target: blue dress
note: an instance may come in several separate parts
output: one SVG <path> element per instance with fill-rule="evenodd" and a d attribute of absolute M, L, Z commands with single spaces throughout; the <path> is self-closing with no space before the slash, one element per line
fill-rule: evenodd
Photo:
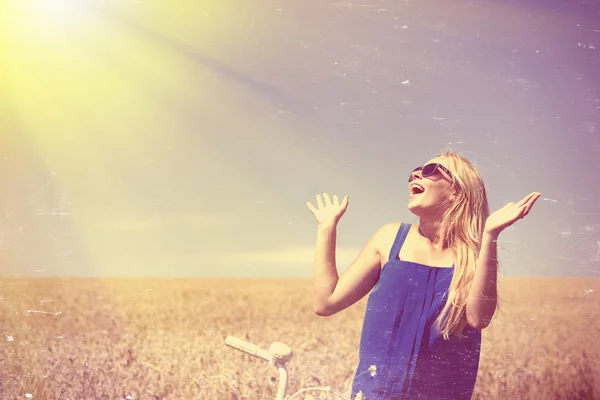
<path fill-rule="evenodd" d="M 435 321 L 446 302 L 448 289 L 452 279 L 454 267 L 442 268 L 398 260 L 398 255 L 410 228 L 410 224 L 401 224 L 391 250 L 389 260 L 383 267 L 378 281 L 369 295 L 361 336 L 358 365 L 352 387 L 352 399 L 361 391 L 366 400 L 426 399 L 431 400 L 469 400 L 472 395 L 478 370 L 481 339 L 481 331 L 466 325 L 462 338 L 450 336 L 450 340 L 445 340 L 436 330 Z M 369 368 L 373 365 L 377 368 L 373 377 Z"/>

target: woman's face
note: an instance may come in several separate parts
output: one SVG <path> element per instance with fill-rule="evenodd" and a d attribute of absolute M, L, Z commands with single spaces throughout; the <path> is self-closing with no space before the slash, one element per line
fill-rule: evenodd
<path fill-rule="evenodd" d="M 422 171 L 416 171 L 412 173 L 412 180 L 409 184 L 409 190 L 408 209 L 414 214 L 421 218 L 435 218 L 441 216 L 448 204 L 453 198 L 453 193 L 451 185 L 451 178 L 443 171 L 438 168 L 433 175 L 426 177 L 422 177 Z M 438 163 L 448 168 L 446 160 L 442 158 L 433 158 L 422 165 L 433 163 Z"/>

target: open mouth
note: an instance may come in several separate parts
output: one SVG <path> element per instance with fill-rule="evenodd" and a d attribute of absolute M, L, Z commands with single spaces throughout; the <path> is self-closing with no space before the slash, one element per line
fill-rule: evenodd
<path fill-rule="evenodd" d="M 425 190 L 421 185 L 417 184 L 413 184 L 412 186 L 411 184 L 410 191 L 411 195 L 413 195 L 422 194 L 424 191 Z"/>

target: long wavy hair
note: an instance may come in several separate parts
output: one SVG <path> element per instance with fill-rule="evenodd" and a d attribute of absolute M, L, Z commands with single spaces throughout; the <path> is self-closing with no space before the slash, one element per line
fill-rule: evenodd
<path fill-rule="evenodd" d="M 442 224 L 445 228 L 444 248 L 451 249 L 455 256 L 454 274 L 449 288 L 447 300 L 436 321 L 436 327 L 446 340 L 451 336 L 461 336 L 466 324 L 466 307 L 470 288 L 474 277 L 477 259 L 480 252 L 485 223 L 490 213 L 485 186 L 477 167 L 467 158 L 447 148 L 436 156 L 445 159 L 447 168 L 452 172 L 452 190 L 455 197 L 447 203 L 442 218 Z"/>

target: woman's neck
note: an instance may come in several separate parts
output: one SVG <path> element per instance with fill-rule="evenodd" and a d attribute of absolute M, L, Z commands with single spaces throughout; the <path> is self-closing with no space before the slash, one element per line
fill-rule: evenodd
<path fill-rule="evenodd" d="M 419 234 L 430 242 L 431 246 L 437 250 L 442 251 L 446 250 L 444 247 L 444 241 L 446 232 L 444 226 L 441 221 L 429 221 L 420 219 L 418 227 Z"/>

